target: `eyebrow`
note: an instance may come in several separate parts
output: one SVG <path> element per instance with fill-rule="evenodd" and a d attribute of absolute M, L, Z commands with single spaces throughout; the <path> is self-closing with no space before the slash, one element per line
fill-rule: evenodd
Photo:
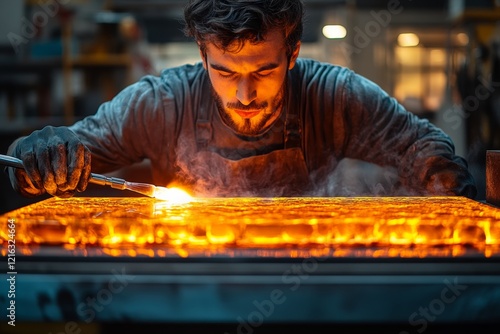
<path fill-rule="evenodd" d="M 280 66 L 276 63 L 268 63 L 258 68 L 254 73 L 268 70 L 272 70 L 279 67 Z M 237 73 L 233 71 L 222 65 L 214 64 L 211 63 L 210 66 L 212 69 L 225 72 L 232 73 Z"/>

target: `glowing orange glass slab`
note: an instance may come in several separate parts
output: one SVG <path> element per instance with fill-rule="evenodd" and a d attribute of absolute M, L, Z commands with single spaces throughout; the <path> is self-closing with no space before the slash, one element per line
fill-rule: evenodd
<path fill-rule="evenodd" d="M 229 247 L 243 248 L 256 247 L 272 249 L 278 247 L 328 247 L 353 253 L 354 247 L 363 246 L 386 247 L 381 251 L 388 257 L 391 249 L 403 256 L 402 252 L 410 246 L 418 246 L 422 249 L 428 246 L 440 246 L 447 247 L 443 252 L 457 254 L 457 246 L 471 245 L 491 255 L 500 253 L 500 209 L 486 204 L 461 197 L 377 197 L 291 198 L 222 198 L 196 199 L 189 203 L 177 204 L 144 197 L 123 198 L 119 197 L 105 198 L 74 197 L 69 199 L 51 198 L 5 214 L 0 217 L 4 224 L 11 218 L 16 221 L 16 245 L 29 245 L 97 246 L 107 249 L 120 249 L 133 246 L 136 252 L 150 253 L 154 247 L 165 246 L 176 249 L 194 247 L 198 249 L 209 249 Z M 6 227 L 0 231 L 0 249 L 4 255 L 8 238 Z"/>

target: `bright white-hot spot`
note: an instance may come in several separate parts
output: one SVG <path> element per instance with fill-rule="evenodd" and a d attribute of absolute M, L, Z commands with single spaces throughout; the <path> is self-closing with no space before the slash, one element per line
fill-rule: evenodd
<path fill-rule="evenodd" d="M 189 203 L 194 199 L 188 193 L 183 190 L 179 188 L 170 188 L 155 186 L 154 198 L 161 200 L 168 201 L 174 204 L 178 204 Z"/>
<path fill-rule="evenodd" d="M 341 39 L 347 36 L 347 31 L 345 27 L 341 25 L 326 25 L 322 28 L 322 32 L 325 37 L 329 39 Z"/>

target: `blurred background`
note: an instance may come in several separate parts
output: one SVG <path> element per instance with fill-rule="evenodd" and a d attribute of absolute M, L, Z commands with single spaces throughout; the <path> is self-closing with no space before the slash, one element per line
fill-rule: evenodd
<path fill-rule="evenodd" d="M 305 29 L 301 56 L 346 66 L 374 81 L 396 98 L 410 111 L 433 122 L 451 136 L 455 143 L 457 153 L 467 160 L 478 185 L 478 201 L 485 198 L 485 150 L 500 149 L 500 1 L 486 0 L 343 0 L 304 0 L 306 7 Z M 182 34 L 183 0 L 15 0 L 0 2 L 0 153 L 6 153 L 9 145 L 14 139 L 47 125 L 68 125 L 96 111 L 100 104 L 113 98 L 121 89 L 148 74 L 158 74 L 163 68 L 199 61 L 198 50 L 194 42 Z M 45 198 L 25 199 L 12 190 L 6 174 L 2 171 L 0 178 L 0 214 Z"/>

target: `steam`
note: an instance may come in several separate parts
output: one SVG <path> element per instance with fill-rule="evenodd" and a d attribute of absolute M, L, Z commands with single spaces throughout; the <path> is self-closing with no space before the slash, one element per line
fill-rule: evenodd
<path fill-rule="evenodd" d="M 264 161 L 255 160 L 255 156 L 252 160 L 245 158 L 233 161 L 228 159 L 224 160 L 214 152 L 204 151 L 193 154 L 192 152 L 193 144 L 187 145 L 184 140 L 183 145 L 178 145 L 182 149 L 177 152 L 177 167 L 183 183 L 189 185 L 192 189 L 192 193 L 198 197 L 277 197 L 286 196 L 290 191 L 283 182 L 269 182 L 270 180 L 274 181 L 272 177 L 272 172 L 277 166 L 278 161 L 264 164 Z M 296 191 L 293 196 L 298 196 L 300 192 Z"/>
<path fill-rule="evenodd" d="M 280 155 L 273 156 L 271 152 L 266 159 L 254 154 L 251 159 L 244 157 L 249 155 L 247 150 L 236 151 L 235 160 L 223 159 L 216 152 L 204 151 L 198 152 L 195 139 L 179 136 L 176 165 L 182 185 L 190 188 L 190 193 L 196 197 L 297 197 L 301 196 L 316 197 L 331 197 L 340 196 L 344 197 L 367 196 L 402 196 L 453 195 L 450 191 L 454 186 L 454 170 L 450 169 L 443 174 L 438 170 L 436 175 L 428 174 L 433 168 L 429 169 L 433 163 L 435 168 L 443 167 L 452 162 L 443 157 L 437 156 L 428 159 L 415 157 L 412 161 L 399 161 L 404 168 L 385 167 L 359 160 L 345 158 L 338 162 L 335 157 L 322 169 L 309 173 L 308 180 L 301 180 L 292 169 L 282 171 L 283 162 Z M 285 177 L 274 173 L 279 169 Z M 436 147 L 431 152 L 441 152 Z M 298 164 L 298 158 L 291 162 Z"/>
<path fill-rule="evenodd" d="M 312 181 L 314 185 L 308 196 L 317 197 L 333 197 L 340 196 L 344 197 L 367 196 L 405 196 L 411 194 L 397 183 L 399 179 L 397 169 L 390 167 L 385 168 L 374 164 L 358 160 L 345 158 L 338 163 L 332 162 L 329 168 L 315 172 L 311 174 Z"/>
<path fill-rule="evenodd" d="M 408 196 L 413 195 L 398 184 L 398 174 L 396 168 L 383 168 L 373 164 L 351 159 L 344 159 L 338 163 L 332 163 L 327 168 L 311 173 L 309 177 L 310 186 L 304 182 L 298 187 L 292 185 L 301 183 L 292 172 L 287 174 L 285 178 L 273 177 L 273 171 L 281 165 L 281 161 L 270 159 L 265 160 L 254 157 L 250 160 L 243 158 L 234 162 L 228 159 L 224 161 L 214 152 L 202 152 L 196 153 L 196 144 L 187 140 L 181 140 L 178 145 L 177 160 L 177 167 L 183 183 L 190 185 L 192 194 L 197 197 L 272 197 L 295 196 L 326 197 L 335 196 Z"/>

